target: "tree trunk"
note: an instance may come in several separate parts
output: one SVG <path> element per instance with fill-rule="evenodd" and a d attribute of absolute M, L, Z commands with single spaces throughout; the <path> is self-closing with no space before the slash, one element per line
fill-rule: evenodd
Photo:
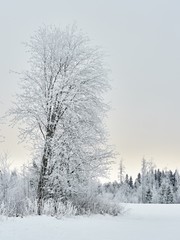
<path fill-rule="evenodd" d="M 46 183 L 47 169 L 49 159 L 51 158 L 52 151 L 51 147 L 52 149 L 51 143 L 53 136 L 52 131 L 51 133 L 51 137 L 49 133 L 49 136 L 47 138 L 44 149 L 44 153 L 43 154 L 41 167 L 40 171 L 40 175 L 38 184 L 37 197 L 37 207 L 38 207 L 37 211 L 38 215 L 42 215 L 43 201 L 45 197 L 45 187 Z"/>

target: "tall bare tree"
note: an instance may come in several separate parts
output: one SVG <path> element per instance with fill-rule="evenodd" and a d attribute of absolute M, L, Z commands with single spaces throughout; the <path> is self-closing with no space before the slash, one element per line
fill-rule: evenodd
<path fill-rule="evenodd" d="M 30 70 L 23 73 L 21 80 L 21 88 L 22 92 L 17 96 L 17 101 L 15 106 L 10 112 L 13 117 L 13 121 L 21 124 L 21 135 L 25 140 L 28 136 L 33 143 L 35 148 L 38 148 L 39 156 L 39 178 L 37 195 L 38 201 L 38 215 L 42 212 L 43 201 L 46 197 L 47 183 L 51 178 L 51 193 L 54 194 L 53 187 L 55 186 L 54 175 L 56 179 L 61 175 L 66 177 L 66 182 L 69 186 L 81 176 L 93 178 L 96 177 L 106 169 L 112 153 L 108 148 L 106 144 L 106 136 L 102 121 L 105 115 L 107 108 L 103 101 L 102 94 L 108 89 L 107 72 L 104 66 L 102 52 L 96 47 L 91 47 L 89 39 L 74 27 L 68 27 L 64 30 L 54 27 L 44 27 L 39 29 L 27 45 L 31 54 L 30 63 Z M 62 184 L 62 180 L 57 183 Z"/>

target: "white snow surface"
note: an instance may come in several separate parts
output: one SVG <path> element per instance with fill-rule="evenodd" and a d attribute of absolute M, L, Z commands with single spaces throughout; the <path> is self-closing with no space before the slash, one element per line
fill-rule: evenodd
<path fill-rule="evenodd" d="M 9 219 L 0 218 L 0 240 L 122 240 L 169 240 L 173 238 L 180 239 L 180 205 L 175 204 L 173 205 L 147 204 L 146 205 L 140 204 L 126 204 L 126 211 L 123 215 L 117 217 L 96 215 L 88 217 L 88 216 L 58 219 L 46 216 L 36 216 L 20 218 L 7 218 Z"/>

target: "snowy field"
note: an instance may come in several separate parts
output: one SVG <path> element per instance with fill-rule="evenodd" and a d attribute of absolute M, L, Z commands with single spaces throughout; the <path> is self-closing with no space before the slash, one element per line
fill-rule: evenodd
<path fill-rule="evenodd" d="M 54 218 L 45 216 L 39 216 L 23 218 L 0 219 L 0 240 L 122 240 L 169 240 L 173 238 L 180 239 L 180 205 L 156 205 L 128 204 L 126 206 L 127 212 L 122 216 L 115 217 L 105 216 L 77 217 L 60 219 L 58 220 Z"/>

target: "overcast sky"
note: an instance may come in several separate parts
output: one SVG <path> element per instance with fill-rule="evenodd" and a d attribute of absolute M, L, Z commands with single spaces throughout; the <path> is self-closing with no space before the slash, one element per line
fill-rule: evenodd
<path fill-rule="evenodd" d="M 27 41 L 36 29 L 44 24 L 52 24 L 62 26 L 75 23 L 91 38 L 94 44 L 100 45 L 108 56 L 107 62 L 111 70 L 112 88 L 111 92 L 107 95 L 105 100 L 109 102 L 112 109 L 108 115 L 107 125 L 110 136 L 109 143 L 115 145 L 116 149 L 120 154 L 116 161 L 123 157 L 127 171 L 133 174 L 140 169 L 140 162 L 143 156 L 149 159 L 154 159 L 158 167 L 180 168 L 180 26 L 180 1 L 153 0 L 149 1 L 141 0 L 73 0 L 34 0 L 28 1 L 22 0 L 4 1 L 0 0 L 1 5 L 0 10 L 0 70 L 0 87 L 1 115 L 8 109 L 12 100 L 12 95 L 18 91 L 18 76 L 10 73 L 10 69 L 19 72 L 27 68 L 27 55 L 22 43 Z M 20 165 L 28 159 L 28 152 L 22 145 L 18 145 L 17 130 L 3 126 L 2 131 L 6 138 L 5 143 L 1 144 L 1 150 L 10 152 L 14 165 Z M 112 178 L 116 178 L 117 170 L 113 169 Z"/>

